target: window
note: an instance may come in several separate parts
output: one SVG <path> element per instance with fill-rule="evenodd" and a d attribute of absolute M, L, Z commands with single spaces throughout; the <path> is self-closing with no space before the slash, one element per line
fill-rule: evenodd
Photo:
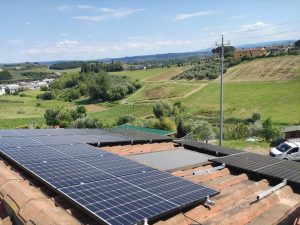
<path fill-rule="evenodd" d="M 292 149 L 287 153 L 290 154 L 295 153 L 299 151 L 299 147 L 296 147 Z"/>
<path fill-rule="evenodd" d="M 284 153 L 285 152 L 289 150 L 290 148 L 291 150 L 291 146 L 285 143 L 282 143 L 282 144 L 276 147 L 276 149 Z"/>

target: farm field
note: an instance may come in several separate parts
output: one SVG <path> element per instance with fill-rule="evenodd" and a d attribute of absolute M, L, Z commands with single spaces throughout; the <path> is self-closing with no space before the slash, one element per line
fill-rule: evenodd
<path fill-rule="evenodd" d="M 20 74 L 27 72 L 42 72 L 49 73 L 56 72 L 60 72 L 61 74 L 66 73 L 75 72 L 79 72 L 80 70 L 80 68 L 71 69 L 63 70 L 54 70 L 50 69 L 47 67 L 41 67 L 43 66 L 35 68 L 24 70 L 8 70 L 11 72 L 12 76 L 12 80 L 27 80 L 31 79 L 25 76 L 23 76 Z"/>
<path fill-rule="evenodd" d="M 133 80 L 140 79 L 138 80 L 147 81 L 161 81 L 168 80 L 173 76 L 183 71 L 187 67 L 174 67 L 168 68 L 164 67 L 166 68 L 158 68 L 143 70 L 128 71 L 112 72 L 109 74 L 117 75 L 121 75 L 130 77 Z"/>
<path fill-rule="evenodd" d="M 169 99 L 167 100 L 182 98 L 180 99 L 185 98 L 202 87 L 201 85 L 197 84 L 173 82 L 162 82 L 158 83 L 147 83 L 143 88 L 126 99 L 126 101 L 131 102 L 143 102 L 156 100 L 163 99 Z"/>
<path fill-rule="evenodd" d="M 255 59 L 247 62 L 244 62 L 236 66 L 229 68 L 224 77 L 224 82 L 241 82 L 264 81 L 282 81 L 282 82 L 290 80 L 300 75 L 300 55 L 290 55 L 286 56 L 274 57 Z M 219 81 L 219 79 L 216 80 Z"/>
<path fill-rule="evenodd" d="M 88 113 L 88 116 L 99 119 L 101 121 L 103 121 L 106 126 L 112 125 L 120 116 L 125 115 L 132 115 L 138 118 L 144 117 L 148 116 L 152 114 L 152 104 L 121 104 L 106 110 L 98 112 L 92 112 Z"/>
<path fill-rule="evenodd" d="M 261 113 L 263 120 L 270 116 L 274 122 L 281 124 L 295 124 L 299 123 L 300 115 L 300 106 L 299 102 L 300 96 L 299 92 L 300 80 L 300 76 L 288 82 L 262 82 L 228 83 L 224 83 L 224 115 L 225 119 L 230 117 L 241 118 L 246 118 L 255 112 Z M 211 83 L 182 102 L 190 113 L 203 110 L 219 111 L 219 84 L 215 83 Z"/>

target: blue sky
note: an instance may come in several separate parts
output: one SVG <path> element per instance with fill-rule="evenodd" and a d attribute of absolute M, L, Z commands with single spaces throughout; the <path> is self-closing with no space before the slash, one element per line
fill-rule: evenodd
<path fill-rule="evenodd" d="M 220 36 L 223 32 L 226 40 L 230 40 L 232 45 L 278 40 L 295 39 L 300 39 L 300 0 L 287 0 L 283 1 L 273 0 L 229 0 L 225 1 L 217 0 L 112 0 L 53 0 L 49 1 L 27 0 L 2 0 L 0 4 L 1 11 L 0 62 L 13 62 L 59 60 L 80 60 L 162 53 L 194 51 L 211 47 L 220 40 Z"/>

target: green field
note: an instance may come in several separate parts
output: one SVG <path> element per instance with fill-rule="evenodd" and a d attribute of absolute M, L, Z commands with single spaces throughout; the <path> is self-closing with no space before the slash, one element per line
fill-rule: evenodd
<path fill-rule="evenodd" d="M 79 72 L 80 70 L 80 68 L 71 69 L 63 70 L 54 70 L 47 68 L 49 67 L 43 66 L 38 67 L 29 69 L 21 70 L 9 70 L 12 75 L 12 80 L 29 80 L 31 79 L 25 76 L 23 76 L 20 74 L 27 72 L 42 72 L 49 73 L 56 72 L 60 72 L 61 74 L 66 73 L 75 72 Z"/>
<path fill-rule="evenodd" d="M 184 83 L 174 82 L 166 82 L 164 83 L 148 83 L 140 90 L 129 97 L 127 99 L 128 102 L 141 102 L 157 100 L 162 99 L 173 99 L 182 98 L 199 88 L 199 84 Z"/>
<path fill-rule="evenodd" d="M 87 114 L 92 118 L 96 118 L 104 122 L 105 125 L 108 126 L 113 125 L 118 118 L 123 115 L 132 115 L 138 118 L 145 117 L 152 114 L 152 105 L 150 104 L 121 104 L 106 110 L 99 112 L 95 112 Z"/>
<path fill-rule="evenodd" d="M 254 112 L 260 112 L 263 118 L 271 117 L 274 122 L 284 124 L 295 124 L 299 123 L 300 117 L 300 94 L 299 90 L 300 84 L 300 78 L 297 78 L 288 82 L 281 83 L 271 82 L 261 82 L 239 83 L 224 83 L 224 117 L 227 118 L 233 117 L 238 118 L 247 118 Z M 211 83 L 209 85 L 192 95 L 183 102 L 189 112 L 194 112 L 204 110 L 219 111 L 219 84 Z"/>
<path fill-rule="evenodd" d="M 225 82 L 242 82 L 265 81 L 287 81 L 295 78 L 300 75 L 300 55 L 290 55 L 286 56 L 274 57 L 254 59 L 246 62 L 240 63 L 239 65 L 229 68 L 224 77 Z"/>
<path fill-rule="evenodd" d="M 5 119 L 25 118 L 42 117 L 44 113 L 46 108 L 61 107 L 71 108 L 75 105 L 72 103 L 56 100 L 40 100 L 36 98 L 37 93 L 38 94 L 42 92 L 34 90 L 31 91 L 22 92 L 28 96 L 24 97 L 9 95 L 5 95 L 0 97 L 0 118 Z M 37 106 L 37 102 L 41 104 L 40 106 Z"/>
<path fill-rule="evenodd" d="M 131 78 L 133 80 L 140 79 L 138 80 L 149 81 L 161 81 L 168 80 L 173 76 L 183 71 L 186 67 L 174 67 L 168 68 L 164 67 L 166 68 L 159 68 L 143 70 L 127 71 L 115 72 L 111 72 L 110 74 L 127 76 Z"/>

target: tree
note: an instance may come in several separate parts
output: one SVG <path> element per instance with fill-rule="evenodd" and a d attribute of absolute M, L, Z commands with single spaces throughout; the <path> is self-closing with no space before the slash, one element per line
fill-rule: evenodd
<path fill-rule="evenodd" d="M 177 135 L 176 133 L 177 138 L 181 138 L 187 135 L 187 131 L 183 120 L 180 118 L 177 126 Z"/>
<path fill-rule="evenodd" d="M 215 134 L 212 127 L 211 126 L 208 122 L 204 121 L 201 121 L 194 126 L 194 131 L 196 135 L 201 139 L 199 140 L 205 140 L 207 144 L 208 140 L 210 140 L 215 138 Z"/>
<path fill-rule="evenodd" d="M 279 137 L 279 130 L 277 130 L 277 129 L 273 127 L 273 123 L 270 117 L 268 118 L 264 121 L 263 120 L 262 128 L 263 126 L 262 133 L 262 134 L 265 139 L 265 140 L 269 141 L 278 137 Z"/>
<path fill-rule="evenodd" d="M 61 109 L 59 108 L 54 108 L 52 109 L 46 109 L 45 114 L 44 112 L 44 117 L 46 121 L 46 124 L 50 126 L 57 126 L 59 125 L 59 121 L 58 114 L 60 113 Z"/>
<path fill-rule="evenodd" d="M 90 77 L 90 81 L 88 87 L 88 93 L 91 98 L 95 100 L 98 99 L 107 100 L 109 96 L 109 90 L 111 87 L 111 78 L 108 74 L 104 73 L 99 73 L 97 74 L 90 74 L 89 79 Z"/>
<path fill-rule="evenodd" d="M 8 80 L 12 79 L 12 77 L 11 73 L 7 70 L 4 70 L 0 71 L 0 80 Z"/>
<path fill-rule="evenodd" d="M 134 121 L 136 119 L 135 116 L 131 115 L 123 115 L 119 117 L 117 123 L 119 125 L 130 123 Z"/>
<path fill-rule="evenodd" d="M 71 117 L 72 115 L 73 120 L 77 120 L 75 119 L 86 117 L 87 113 L 86 107 L 84 106 L 77 106 L 75 110 L 71 110 L 70 113 Z"/>
<path fill-rule="evenodd" d="M 173 114 L 173 107 L 170 103 L 166 101 L 161 100 L 157 102 L 153 105 L 153 114 L 154 114 L 156 118 L 161 118 L 167 116 L 172 116 Z"/>
<path fill-rule="evenodd" d="M 235 47 L 231 46 L 224 46 L 224 56 L 225 58 L 230 57 L 232 57 L 235 50 L 236 50 Z M 222 48 L 221 46 L 216 47 L 218 48 L 212 49 L 212 53 L 217 54 L 221 54 Z"/>
<path fill-rule="evenodd" d="M 294 43 L 295 47 L 300 48 L 300 40 L 298 40 Z"/>

